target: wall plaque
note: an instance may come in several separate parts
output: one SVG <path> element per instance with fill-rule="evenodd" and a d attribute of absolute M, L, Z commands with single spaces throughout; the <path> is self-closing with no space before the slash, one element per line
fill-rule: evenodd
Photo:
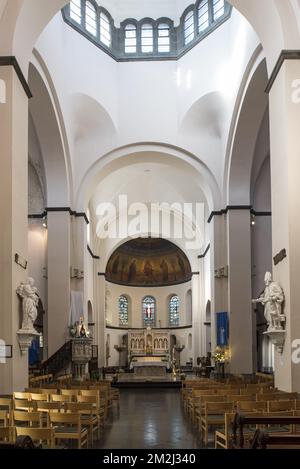
<path fill-rule="evenodd" d="M 275 266 L 279 264 L 283 259 L 287 257 L 287 254 L 286 249 L 282 249 L 278 254 L 274 256 L 273 261 L 274 259 L 274 264 Z"/>

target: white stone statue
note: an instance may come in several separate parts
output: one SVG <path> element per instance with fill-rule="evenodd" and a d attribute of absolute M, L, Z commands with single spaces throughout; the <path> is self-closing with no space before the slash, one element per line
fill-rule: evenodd
<path fill-rule="evenodd" d="M 25 331 L 37 333 L 34 328 L 34 323 L 37 317 L 37 308 L 39 300 L 37 293 L 37 289 L 34 285 L 34 281 L 32 278 L 28 278 L 27 282 L 22 282 L 17 289 L 17 293 L 22 299 L 22 308 L 23 312 L 22 325 L 21 331 Z"/>
<path fill-rule="evenodd" d="M 278 331 L 282 331 L 283 329 L 282 325 L 285 321 L 285 316 L 282 311 L 282 305 L 284 301 L 284 293 L 280 285 L 272 279 L 272 275 L 270 272 L 266 272 L 264 280 L 265 282 L 265 288 L 264 293 L 257 299 L 251 301 L 254 303 L 261 303 L 264 307 L 264 314 L 268 324 L 268 328 L 267 332 Z"/>

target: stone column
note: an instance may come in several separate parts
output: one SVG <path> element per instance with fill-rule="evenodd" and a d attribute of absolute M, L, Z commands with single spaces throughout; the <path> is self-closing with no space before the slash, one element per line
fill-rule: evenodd
<path fill-rule="evenodd" d="M 215 275 L 215 271 L 221 267 L 226 266 L 228 262 L 227 257 L 227 249 L 226 242 L 227 236 L 225 215 L 217 215 L 212 218 L 210 222 L 210 238 L 211 242 L 209 256 L 210 254 L 211 270 L 211 349 L 213 354 L 216 347 L 216 313 L 219 312 L 228 311 L 228 279 L 224 277 L 219 278 Z"/>
<path fill-rule="evenodd" d="M 73 277 L 71 280 L 71 290 L 82 292 L 83 298 L 84 309 L 83 311 L 86 323 L 88 322 L 87 300 L 88 278 L 88 262 L 87 258 L 88 254 L 87 247 L 87 219 L 83 216 L 72 217 L 72 237 L 71 264 L 73 271 Z"/>
<path fill-rule="evenodd" d="M 27 244 L 28 228 L 27 220 L 28 208 L 28 98 L 12 65 L 4 66 L 0 65 L 0 140 L 1 144 L 0 159 L 0 218 L 1 222 L 0 235 L 0 335 L 1 345 L 5 343 L 12 346 L 13 359 L 0 360 L 0 395 L 23 390 L 28 383 L 28 354 L 21 355 L 16 333 L 20 326 L 21 314 L 20 303 L 16 293 L 17 286 L 28 277 L 28 271 L 15 263 L 14 258 L 17 253 L 27 261 L 28 257 L 28 248 Z"/>
<path fill-rule="evenodd" d="M 206 338 L 207 332 L 205 324 L 204 326 L 205 320 L 205 286 L 204 263 L 204 258 L 198 259 L 199 274 L 198 278 L 199 298 L 199 305 L 198 310 L 199 320 L 200 354 L 199 356 L 206 356 L 207 351 L 206 348 L 207 339 Z"/>
<path fill-rule="evenodd" d="M 199 273 L 193 275 L 192 280 L 192 320 L 193 330 L 192 328 L 193 334 L 192 338 L 193 352 L 193 365 L 197 367 L 197 357 L 201 357 L 201 338 L 200 329 L 201 325 L 200 320 L 201 316 L 200 309 L 200 298 L 199 277 Z"/>
<path fill-rule="evenodd" d="M 105 340 L 105 329 L 106 325 L 105 308 L 105 275 L 98 275 L 98 267 L 96 262 L 95 268 L 95 272 L 94 276 L 95 280 L 95 294 L 96 300 L 95 323 L 95 333 L 96 343 L 98 346 L 98 351 L 99 357 L 98 361 L 99 367 L 105 366 L 106 359 Z"/>
<path fill-rule="evenodd" d="M 49 210 L 47 219 L 48 233 L 48 264 L 47 268 L 48 274 L 48 315 L 47 319 L 48 327 L 48 357 L 52 356 L 69 338 L 68 330 L 70 311 L 70 215 L 69 211 L 53 211 Z"/>
<path fill-rule="evenodd" d="M 251 219 L 250 210 L 246 209 L 239 210 L 229 210 L 227 216 L 228 259 L 229 268 L 228 295 L 229 327 L 229 339 L 231 355 L 230 372 L 236 374 L 248 374 L 253 373 L 253 358 L 252 331 L 253 317 L 251 291 Z"/>
<path fill-rule="evenodd" d="M 270 128 L 271 150 L 271 177 L 272 199 L 272 227 L 273 257 L 285 248 L 288 256 L 273 268 L 274 279 L 282 286 L 285 294 L 285 312 L 287 317 L 286 326 L 286 339 L 283 354 L 275 352 L 275 385 L 279 388 L 286 391 L 300 391 L 300 364 L 292 361 L 293 341 L 300 339 L 300 289 L 299 285 L 300 271 L 300 186 L 299 182 L 300 166 L 300 134 L 299 130 L 300 114 L 300 60 L 285 60 L 278 73 L 270 91 Z M 299 352 L 295 354 L 299 357 Z"/>

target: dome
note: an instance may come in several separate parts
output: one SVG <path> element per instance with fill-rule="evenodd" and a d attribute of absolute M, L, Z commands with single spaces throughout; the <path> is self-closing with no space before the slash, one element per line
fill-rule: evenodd
<path fill-rule="evenodd" d="M 122 245 L 113 253 L 108 262 L 106 270 L 106 280 L 113 283 L 130 286 L 163 286 L 180 284 L 191 280 L 191 268 L 187 257 L 182 250 L 172 243 L 164 239 L 148 238 L 138 238 L 127 242 Z"/>
<path fill-rule="evenodd" d="M 179 19 L 183 12 L 192 2 L 189 0 L 97 0 L 98 5 L 107 9 L 114 18 L 117 24 L 117 25 L 126 18 L 134 18 L 139 20 L 145 17 L 148 17 L 156 19 L 162 17 L 167 17 L 172 19 L 177 24 L 179 23 Z"/>

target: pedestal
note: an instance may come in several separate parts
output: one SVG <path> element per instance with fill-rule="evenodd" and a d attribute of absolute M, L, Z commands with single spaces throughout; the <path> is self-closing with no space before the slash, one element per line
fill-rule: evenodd
<path fill-rule="evenodd" d="M 115 345 L 114 347 L 116 351 L 117 350 L 119 354 L 119 366 L 121 369 L 122 365 L 122 354 L 126 349 L 127 351 L 127 346 L 124 345 L 120 346 Z"/>
<path fill-rule="evenodd" d="M 282 354 L 284 346 L 286 331 L 284 330 L 272 330 L 264 332 L 264 335 L 267 335 L 270 339 L 271 343 L 275 346 L 275 350 L 279 353 Z"/>
<path fill-rule="evenodd" d="M 20 349 L 22 355 L 29 351 L 27 350 L 30 348 L 33 341 L 35 339 L 40 335 L 37 331 L 33 330 L 20 329 L 17 333 Z"/>

